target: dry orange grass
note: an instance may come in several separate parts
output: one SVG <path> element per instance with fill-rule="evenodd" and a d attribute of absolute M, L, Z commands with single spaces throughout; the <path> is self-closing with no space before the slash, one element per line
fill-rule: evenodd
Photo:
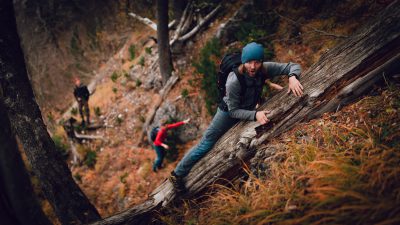
<path fill-rule="evenodd" d="M 340 112 L 336 113 L 325 114 L 322 119 L 312 121 L 289 132 L 283 139 L 291 139 L 286 144 L 286 149 L 277 152 L 274 158 L 279 158 L 268 165 L 267 175 L 265 179 L 258 178 L 251 174 L 246 182 L 234 185 L 230 188 L 223 186 L 217 187 L 218 192 L 198 205 L 194 204 L 184 205 L 179 218 L 174 220 L 170 217 L 162 219 L 169 224 L 174 224 L 178 219 L 190 224 L 396 224 L 400 223 L 400 96 L 400 90 L 383 91 L 381 96 L 367 97 L 357 103 L 345 108 Z"/>

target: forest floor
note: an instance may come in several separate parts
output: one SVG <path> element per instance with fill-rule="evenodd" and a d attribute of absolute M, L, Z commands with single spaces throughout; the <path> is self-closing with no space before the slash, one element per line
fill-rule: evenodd
<path fill-rule="evenodd" d="M 145 59 L 155 56 L 147 52 L 144 47 L 138 50 L 138 56 L 131 60 L 128 47 L 124 50 L 123 54 L 118 53 L 114 57 L 121 61 L 121 65 L 117 72 L 117 78 L 112 73 L 100 80 L 90 100 L 91 114 L 94 122 L 102 121 L 106 127 L 86 134 L 103 136 L 103 139 L 77 144 L 81 159 L 81 163 L 77 166 L 70 165 L 73 177 L 103 217 L 109 216 L 133 206 L 144 201 L 149 193 L 168 177 L 177 162 L 164 161 L 164 167 L 156 173 L 152 171 L 152 164 L 156 156 L 150 145 L 142 145 L 138 138 L 142 131 L 142 127 L 150 105 L 154 103 L 157 90 L 148 90 L 143 87 L 138 80 L 133 80 L 126 75 L 133 66 L 139 64 L 142 55 Z M 282 17 L 273 45 L 274 45 L 275 59 L 282 62 L 290 61 L 300 63 L 305 70 L 318 60 L 323 53 L 337 44 L 342 38 L 322 34 L 315 30 L 326 30 L 333 34 L 350 35 L 363 19 L 371 17 L 374 12 L 378 11 L 379 7 L 375 9 L 367 9 L 358 17 L 340 21 L 330 18 L 323 18 L 315 17 L 307 19 L 303 18 L 301 23 L 292 22 L 290 18 Z M 188 59 L 183 70 L 177 72 L 181 78 L 171 91 L 167 98 L 172 101 L 178 97 L 183 89 L 188 89 L 194 101 L 204 102 L 204 93 L 199 87 L 199 78 L 194 85 L 189 82 L 196 72 L 191 64 L 207 41 L 213 36 L 219 25 L 229 19 L 229 14 L 224 17 L 213 22 L 207 30 L 200 35 L 191 47 L 191 51 L 181 57 Z M 198 140 L 194 140 L 179 146 L 179 159 Z M 148 36 L 134 35 L 125 46 L 130 46 L 130 43 L 144 43 Z M 206 126 L 211 119 L 203 105 L 201 109 L 202 125 Z M 307 130 L 308 134 L 319 133 L 310 129 L 319 127 L 315 124 L 311 126 L 301 125 L 298 129 Z M 188 208 L 182 208 L 183 216 L 179 217 L 188 221 L 192 219 L 194 214 L 188 215 Z M 300 40 L 298 35 L 292 38 L 287 35 L 288 31 L 292 31 L 295 26 L 301 34 Z M 62 137 L 66 143 L 66 138 L 61 127 L 57 127 L 55 134 Z M 142 69 L 146 71 L 150 66 L 145 60 Z M 302 12 L 294 12 L 286 15 L 300 16 Z M 355 5 L 354 10 L 359 9 Z M 80 115 L 75 115 L 78 119 Z"/>

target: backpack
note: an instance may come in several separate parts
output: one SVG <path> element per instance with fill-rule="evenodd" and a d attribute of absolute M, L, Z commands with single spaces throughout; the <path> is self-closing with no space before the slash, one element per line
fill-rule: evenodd
<path fill-rule="evenodd" d="M 152 142 L 154 142 L 160 129 L 160 127 L 158 126 L 155 127 L 154 126 L 150 132 L 150 137 Z"/>
<path fill-rule="evenodd" d="M 244 93 L 246 87 L 244 77 L 240 75 L 238 71 L 237 70 L 238 67 L 241 63 L 241 52 L 235 52 L 224 55 L 219 66 L 219 71 L 217 75 L 217 85 L 219 97 L 219 102 L 222 103 L 223 98 L 226 94 L 226 83 L 228 76 L 230 72 L 234 71 L 241 85 L 241 93 Z"/>

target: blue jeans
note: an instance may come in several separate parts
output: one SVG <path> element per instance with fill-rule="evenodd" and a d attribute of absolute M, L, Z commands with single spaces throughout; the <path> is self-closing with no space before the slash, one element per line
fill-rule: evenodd
<path fill-rule="evenodd" d="M 194 165 L 203 157 L 207 154 L 218 140 L 224 134 L 239 121 L 239 119 L 235 119 L 229 116 L 229 113 L 221 110 L 218 108 L 217 112 L 214 117 L 211 123 L 205 132 L 200 142 L 189 151 L 178 164 L 174 171 L 176 175 L 181 176 L 186 176 Z"/>
<path fill-rule="evenodd" d="M 157 171 L 157 169 L 161 168 L 162 163 L 165 155 L 165 149 L 161 146 L 154 146 L 154 148 L 156 152 L 157 156 L 153 164 L 153 171 Z"/>

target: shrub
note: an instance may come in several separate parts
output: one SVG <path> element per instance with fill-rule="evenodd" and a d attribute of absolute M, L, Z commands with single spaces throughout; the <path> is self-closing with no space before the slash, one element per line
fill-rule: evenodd
<path fill-rule="evenodd" d="M 96 165 L 97 159 L 97 155 L 96 151 L 90 150 L 88 150 L 85 157 L 84 164 L 88 166 L 90 168 L 94 168 L 95 163 Z"/>
<path fill-rule="evenodd" d="M 75 107 L 74 106 L 71 110 L 71 114 L 74 116 L 76 116 L 78 113 L 78 109 Z"/>
<path fill-rule="evenodd" d="M 54 136 L 53 134 L 52 139 L 58 152 L 60 152 L 62 156 L 66 159 L 68 155 L 68 146 L 69 145 L 65 144 L 64 140 L 61 136 L 55 135 Z"/>
<path fill-rule="evenodd" d="M 127 178 L 129 174 L 126 172 L 124 174 L 119 177 L 120 181 L 120 182 L 125 184 L 126 182 L 126 178 Z"/>
<path fill-rule="evenodd" d="M 135 82 L 136 86 L 137 87 L 141 86 L 142 82 L 138 77 Z"/>
<path fill-rule="evenodd" d="M 181 93 L 181 94 L 183 98 L 187 98 L 189 93 L 189 92 L 186 88 L 182 90 Z"/>
<path fill-rule="evenodd" d="M 256 42 L 261 43 L 264 47 L 264 60 L 271 60 L 274 56 L 273 46 L 269 40 L 267 30 L 271 34 L 275 32 L 277 28 L 278 17 L 274 14 L 270 14 L 262 12 L 256 10 L 251 12 L 248 20 L 241 22 L 238 30 L 235 34 L 235 38 L 239 41 L 244 45 L 250 42 Z"/>
<path fill-rule="evenodd" d="M 141 56 L 138 63 L 140 65 L 143 67 L 145 63 L 145 58 L 142 56 Z"/>
<path fill-rule="evenodd" d="M 133 60 L 135 58 L 136 46 L 133 44 L 131 44 L 128 50 L 129 50 L 130 60 Z"/>
<path fill-rule="evenodd" d="M 79 182 L 80 183 L 82 183 L 82 177 L 79 173 L 75 173 L 77 174 L 73 174 L 75 175 L 73 176 L 75 180 Z"/>
<path fill-rule="evenodd" d="M 97 117 L 99 117 L 101 115 L 101 111 L 100 107 L 96 106 L 94 109 L 94 112 Z"/>
<path fill-rule="evenodd" d="M 122 73 L 125 78 L 129 79 L 130 77 L 128 72 L 124 70 L 123 69 Z"/>
<path fill-rule="evenodd" d="M 215 60 L 221 58 L 221 46 L 219 40 L 214 38 L 209 41 L 206 44 L 200 51 L 200 56 L 198 61 L 193 63 L 193 65 L 198 73 L 203 75 L 203 78 L 201 82 L 201 88 L 205 91 L 206 95 L 205 99 L 207 111 L 212 115 L 215 113 L 218 100 L 217 77 L 217 66 Z"/>
<path fill-rule="evenodd" d="M 114 71 L 111 76 L 112 83 L 113 81 L 115 83 L 120 76 L 116 71 Z"/>
<path fill-rule="evenodd" d="M 118 90 L 116 87 L 113 87 L 112 89 L 113 93 L 115 93 L 116 94 Z"/>
<path fill-rule="evenodd" d="M 152 49 L 150 47 L 146 47 L 145 50 L 146 53 L 148 54 L 152 54 Z"/>

